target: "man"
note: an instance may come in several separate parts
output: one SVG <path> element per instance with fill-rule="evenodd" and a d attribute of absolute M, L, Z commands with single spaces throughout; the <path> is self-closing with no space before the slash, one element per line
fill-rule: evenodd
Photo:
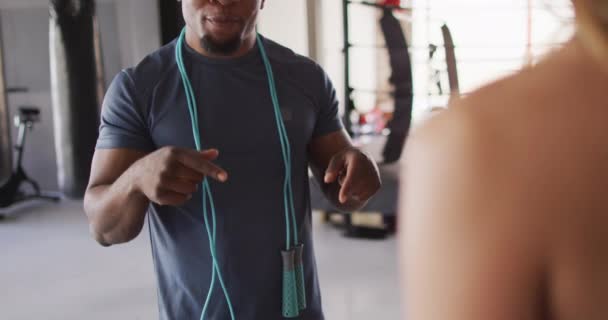
<path fill-rule="evenodd" d="M 161 319 L 199 319 L 209 286 L 212 267 L 208 241 L 203 221 L 200 182 L 209 177 L 217 214 L 217 258 L 237 319 L 265 320 L 281 318 L 281 296 L 282 274 L 280 253 L 285 244 L 283 192 L 284 167 L 267 77 L 256 40 L 255 25 L 265 0 L 184 0 L 182 5 L 186 26 L 186 43 L 183 48 L 185 65 L 196 96 L 203 152 L 196 152 L 184 89 L 175 59 L 175 41 L 151 54 L 137 66 L 119 73 L 109 89 L 103 106 L 102 123 L 89 186 L 85 199 L 85 207 L 92 233 L 99 243 L 106 246 L 127 242 L 139 235 L 146 218 L 148 222 L 159 289 L 159 306 Z M 327 76 L 318 65 L 267 39 L 262 38 L 274 72 L 281 109 L 292 150 L 292 182 L 299 237 L 304 245 L 304 269 L 308 306 L 297 319 L 321 320 L 323 316 L 312 242 L 308 181 L 309 162 L 317 179 L 323 181 L 324 192 L 339 209 L 349 211 L 361 208 L 380 187 L 377 167 L 371 159 L 353 147 L 340 122 L 335 91 Z M 216 285 L 206 319 L 230 319 L 228 308 L 220 289 Z"/>

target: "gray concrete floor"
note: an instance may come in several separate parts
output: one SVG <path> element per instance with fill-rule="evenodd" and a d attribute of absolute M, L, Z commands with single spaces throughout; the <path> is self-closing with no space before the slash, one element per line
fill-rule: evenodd
<path fill-rule="evenodd" d="M 148 235 L 144 233 L 131 243 L 109 248 L 102 248 L 89 238 L 86 220 L 82 211 L 82 203 L 66 201 L 58 205 L 48 204 L 37 204 L 20 209 L 17 214 L 0 222 L 0 320 L 20 320 L 43 319 L 47 320 L 98 319 L 157 319 L 156 292 Z M 328 320 L 399 319 L 399 305 L 395 239 L 372 241 L 345 239 L 332 227 L 322 224 L 316 218 L 314 231 L 325 314 Z"/>

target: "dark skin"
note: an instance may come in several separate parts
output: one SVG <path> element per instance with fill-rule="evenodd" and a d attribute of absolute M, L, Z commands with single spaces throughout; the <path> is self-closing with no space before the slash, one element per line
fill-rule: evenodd
<path fill-rule="evenodd" d="M 166 147 L 149 153 L 128 149 L 97 150 L 94 154 L 90 179 L 84 202 L 84 206 L 89 222 L 92 235 L 101 245 L 108 246 L 128 242 L 135 238 L 141 231 L 148 206 L 152 203 L 161 205 L 180 206 L 189 200 L 205 177 L 225 183 L 230 177 L 228 172 L 212 162 L 219 156 L 220 150 L 209 150 L 199 151 L 174 147 Z M 255 28 L 259 11 L 264 7 L 264 0 L 184 0 L 182 4 L 184 16 L 187 25 L 186 40 L 189 45 L 202 55 L 217 58 L 228 59 L 241 56 L 252 50 L 255 44 Z M 381 184 L 376 164 L 365 154 L 354 148 L 347 133 L 343 130 L 319 137 L 310 142 L 308 149 L 312 170 L 327 196 L 339 210 L 352 211 L 362 208 L 379 189 Z M 201 39 L 206 36 L 218 48 L 237 41 L 239 47 L 230 54 L 220 54 L 207 50 Z"/>

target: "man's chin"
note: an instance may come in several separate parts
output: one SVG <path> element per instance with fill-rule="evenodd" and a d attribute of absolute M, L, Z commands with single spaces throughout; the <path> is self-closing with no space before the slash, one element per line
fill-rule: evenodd
<path fill-rule="evenodd" d="M 219 55 L 229 55 L 233 54 L 240 49 L 242 43 L 242 39 L 237 36 L 231 38 L 221 39 L 217 39 L 210 35 L 205 35 L 201 40 L 201 44 L 204 49 L 208 52 L 212 54 Z"/>

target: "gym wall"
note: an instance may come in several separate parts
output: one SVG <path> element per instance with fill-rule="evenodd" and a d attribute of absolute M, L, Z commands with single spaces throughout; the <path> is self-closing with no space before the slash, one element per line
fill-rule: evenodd
<path fill-rule="evenodd" d="M 258 28 L 259 32 L 277 42 L 290 48 L 299 54 L 307 56 L 309 55 L 308 39 L 307 16 L 306 0 L 290 0 L 286 1 L 269 1 L 264 9 L 261 13 Z M 298 14 L 285 14 L 287 13 L 300 13 Z"/>
<path fill-rule="evenodd" d="M 49 48 L 49 13 L 47 0 L 5 0 L 0 2 L 0 18 L 6 80 L 6 87 L 11 88 L 27 88 L 28 92 L 8 93 L 9 119 L 11 123 L 13 144 L 17 134 L 16 128 L 12 125 L 12 118 L 16 113 L 19 106 L 30 105 L 41 109 L 41 122 L 36 124 L 34 130 L 28 134 L 24 158 L 24 166 L 27 172 L 40 183 L 43 189 L 57 190 L 57 177 L 53 120 L 50 85 Z M 149 0 L 102 0 L 97 2 L 97 12 L 101 33 L 103 60 L 106 86 L 122 68 L 136 63 L 148 53 L 159 46 L 160 40 L 158 21 L 150 17 L 158 15 L 157 7 L 149 5 Z M 142 3 L 147 4 L 138 10 L 134 9 Z"/>

